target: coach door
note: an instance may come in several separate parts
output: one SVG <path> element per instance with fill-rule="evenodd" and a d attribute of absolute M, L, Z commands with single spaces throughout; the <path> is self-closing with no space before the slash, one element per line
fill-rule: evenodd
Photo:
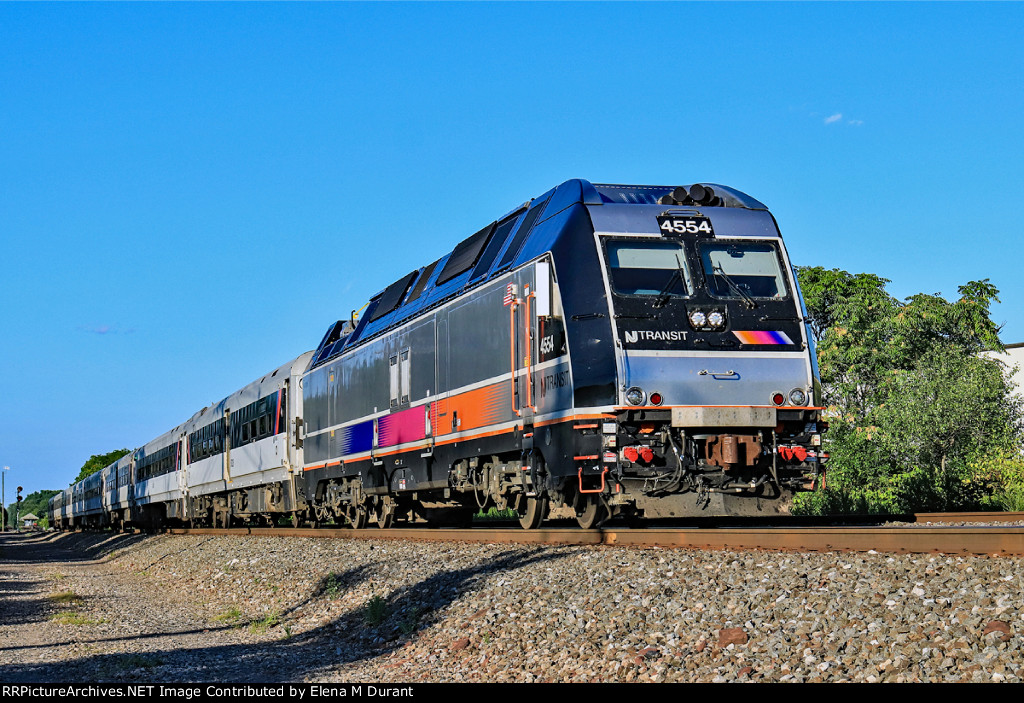
<path fill-rule="evenodd" d="M 178 487 L 182 497 L 187 497 L 188 493 L 188 464 L 186 451 L 188 446 L 187 439 L 187 434 L 182 433 L 177 442 L 177 448 L 176 452 Z"/>

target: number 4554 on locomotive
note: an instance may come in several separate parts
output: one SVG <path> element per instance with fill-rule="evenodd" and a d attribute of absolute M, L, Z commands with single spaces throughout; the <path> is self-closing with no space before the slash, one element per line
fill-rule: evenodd
<path fill-rule="evenodd" d="M 396 520 L 460 518 L 487 505 L 516 510 L 524 527 L 535 528 L 549 515 L 574 515 L 584 528 L 611 518 L 760 514 L 784 511 L 793 492 L 813 487 L 824 471 L 819 459 L 821 422 L 816 361 L 795 276 L 774 218 L 763 204 L 736 189 L 713 184 L 670 187 L 593 184 L 573 179 L 526 203 L 458 244 L 450 254 L 399 279 L 370 301 L 363 316 L 333 324 L 315 352 L 303 380 L 303 468 L 300 495 L 314 519 L 344 518 L 358 528 L 372 519 L 384 527 Z"/>

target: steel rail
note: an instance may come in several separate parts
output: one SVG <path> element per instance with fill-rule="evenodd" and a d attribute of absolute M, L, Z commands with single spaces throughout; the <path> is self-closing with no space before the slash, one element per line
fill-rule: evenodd
<path fill-rule="evenodd" d="M 497 543 L 687 548 L 691 549 L 756 550 L 816 552 L 835 551 L 902 553 L 937 553 L 958 555 L 1024 556 L 1024 527 L 804 527 L 667 529 L 603 529 L 599 530 L 555 529 L 522 530 L 517 527 L 456 529 L 452 528 L 330 529 L 247 527 L 224 529 L 200 528 L 166 530 L 172 534 L 337 538 L 371 540 L 459 541 L 481 543 Z"/>

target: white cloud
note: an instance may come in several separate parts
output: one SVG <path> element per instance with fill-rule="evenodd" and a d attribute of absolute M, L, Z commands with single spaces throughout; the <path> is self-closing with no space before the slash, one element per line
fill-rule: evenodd
<path fill-rule="evenodd" d="M 849 120 L 848 123 L 849 124 L 853 126 L 860 126 L 864 124 L 864 120 L 854 119 L 853 120 Z"/>
<path fill-rule="evenodd" d="M 838 121 L 842 119 L 842 113 L 836 113 L 824 119 L 824 124 L 830 124 Z"/>

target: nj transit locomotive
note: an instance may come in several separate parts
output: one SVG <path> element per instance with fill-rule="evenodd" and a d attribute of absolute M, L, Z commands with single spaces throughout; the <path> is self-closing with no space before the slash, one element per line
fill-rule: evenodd
<path fill-rule="evenodd" d="M 611 517 L 762 514 L 783 511 L 792 492 L 813 487 L 824 472 L 818 456 L 821 425 L 816 360 L 795 278 L 775 220 L 762 203 L 732 188 L 707 183 L 681 187 L 598 185 L 573 179 L 524 204 L 459 243 L 451 253 L 397 280 L 370 300 L 363 315 L 332 324 L 316 350 L 305 354 L 104 470 L 102 496 L 80 484 L 54 499 L 54 524 L 156 524 L 169 520 L 225 525 L 237 520 L 292 515 L 298 520 L 344 522 L 358 529 L 372 521 L 385 528 L 397 521 L 463 522 L 480 507 L 513 508 L 526 528 L 535 528 L 550 514 L 572 515 L 588 529 Z"/>

